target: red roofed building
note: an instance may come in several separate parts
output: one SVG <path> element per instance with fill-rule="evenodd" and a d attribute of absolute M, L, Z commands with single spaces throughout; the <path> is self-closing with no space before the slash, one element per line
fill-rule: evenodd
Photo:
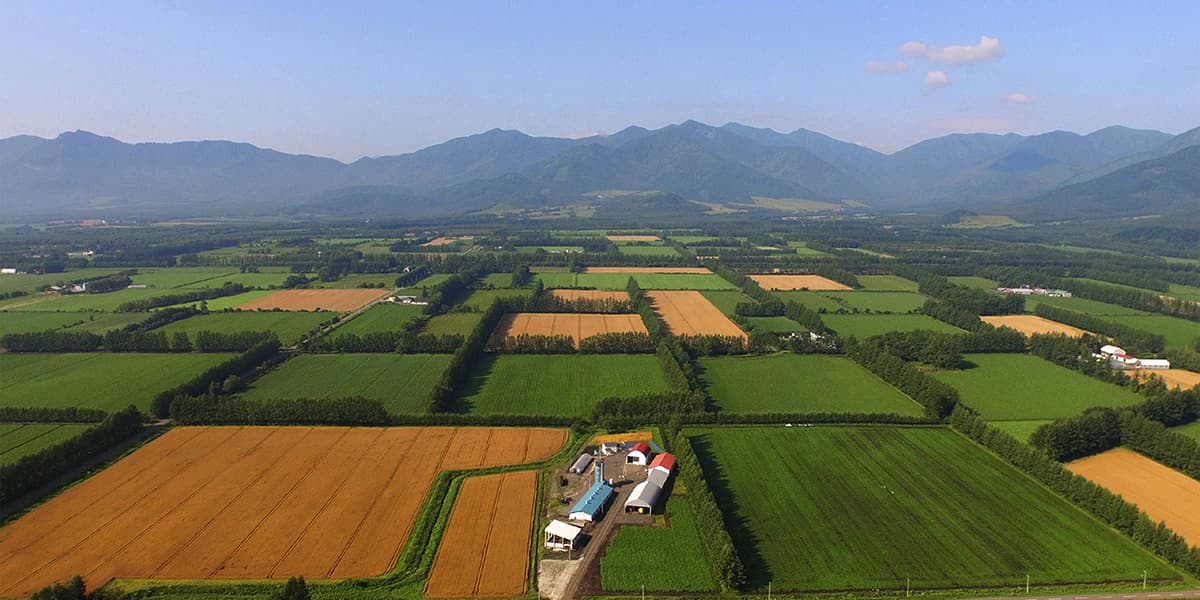
<path fill-rule="evenodd" d="M 673 471 L 676 460 L 673 454 L 667 453 L 663 453 L 655 456 L 648 466 L 650 470 L 658 469 L 663 470 L 669 475 Z"/>
<path fill-rule="evenodd" d="M 627 456 L 627 464 L 647 465 L 650 453 L 650 448 L 648 444 L 644 442 L 639 442 L 631 448 Z"/>

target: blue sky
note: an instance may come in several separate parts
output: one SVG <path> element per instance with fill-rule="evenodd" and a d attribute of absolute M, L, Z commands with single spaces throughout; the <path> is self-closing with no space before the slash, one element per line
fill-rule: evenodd
<path fill-rule="evenodd" d="M 1179 133 L 1200 125 L 1200 2 L 695 2 L 120 2 L 54 2 L 0 1 L 0 137 L 22 133 L 50 136 L 82 128 L 128 141 L 224 139 L 342 159 L 405 152 L 454 137 L 498 127 L 559 136 L 616 131 L 630 124 L 656 127 L 693 118 L 716 125 L 731 121 L 789 131 L 800 126 L 888 151 L 953 131 L 1091 131 L 1114 123 Z"/>

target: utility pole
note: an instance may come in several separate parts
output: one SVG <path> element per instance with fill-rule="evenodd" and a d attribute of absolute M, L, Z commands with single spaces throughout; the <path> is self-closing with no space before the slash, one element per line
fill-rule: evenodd
<path fill-rule="evenodd" d="M 771 600 L 771 589 L 772 583 L 770 580 L 768 583 L 768 600 Z"/>
<path fill-rule="evenodd" d="M 1027 595 L 1030 591 L 1030 576 L 1027 572 L 1026 593 Z"/>
<path fill-rule="evenodd" d="M 1146 570 L 1143 570 L 1143 584 L 1142 588 L 1144 592 L 1145 591 L 1147 587 L 1147 578 L 1148 574 Z"/>
<path fill-rule="evenodd" d="M 910 597 L 911 596 L 910 585 L 910 578 L 906 576 L 906 597 Z"/>

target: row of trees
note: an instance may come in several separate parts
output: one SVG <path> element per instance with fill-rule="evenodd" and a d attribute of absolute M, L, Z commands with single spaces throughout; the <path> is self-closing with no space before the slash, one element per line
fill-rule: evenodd
<path fill-rule="evenodd" d="M 917 282 L 920 292 L 974 315 L 993 315 L 1018 314 L 1024 311 L 1024 297 L 1019 295 L 997 295 L 978 289 L 969 288 L 955 284 L 945 277 L 930 272 L 918 267 L 897 262 L 893 262 L 888 265 L 895 274 Z"/>
<path fill-rule="evenodd" d="M 672 391 L 670 392 L 606 398 L 597 403 L 592 412 L 592 420 L 602 426 L 608 425 L 611 420 L 636 418 L 643 424 L 661 422 L 675 415 L 684 415 L 705 412 L 707 399 L 703 393 L 696 391 Z"/>
<path fill-rule="evenodd" d="M 1152 291 L 1148 291 L 1112 285 L 1065 278 L 1041 270 L 1029 268 L 990 266 L 980 270 L 979 275 L 995 279 L 1004 285 L 1019 285 L 1035 281 L 1044 286 L 1068 289 L 1072 292 L 1073 296 L 1186 319 L 1193 321 L 1200 321 L 1200 302 L 1181 300 Z"/>
<path fill-rule="evenodd" d="M 277 425 L 389 425 L 390 418 L 380 401 L 359 397 L 351 397 L 320 399 L 273 399 L 265 402 L 206 394 L 201 396 L 177 398 L 170 406 L 170 417 L 181 424 L 189 425 L 236 424 Z"/>
<path fill-rule="evenodd" d="M 1045 485 L 1172 564 L 1194 575 L 1200 575 L 1200 547 L 1190 547 L 1186 540 L 1161 523 L 1157 524 L 1143 512 L 1119 496 L 1081 476 L 1073 473 L 1038 449 L 1018 441 L 1011 436 L 989 425 L 971 410 L 959 405 L 951 414 L 950 425 L 1027 473 Z"/>
<path fill-rule="evenodd" d="M 243 351 L 269 338 L 275 338 L 275 333 L 268 331 L 216 332 L 204 330 L 196 333 L 194 341 L 185 332 L 177 332 L 169 336 L 164 332 L 131 330 L 127 328 L 99 334 L 85 331 L 71 331 L 49 330 L 41 332 L 7 334 L 0 337 L 0 346 L 12 352 L 95 352 L 99 351 L 120 352 L 218 352 Z"/>
<path fill-rule="evenodd" d="M 226 283 L 218 288 L 214 288 L 190 291 L 125 302 L 116 307 L 116 312 L 144 312 L 152 309 L 174 305 L 208 300 L 240 294 L 250 290 L 241 283 Z"/>
<path fill-rule="evenodd" d="M 532 306 L 533 310 L 537 312 L 624 314 L 635 312 L 631 301 L 625 299 L 607 298 L 594 299 L 586 298 L 569 299 L 551 294 L 535 294 L 536 301 Z"/>
<path fill-rule="evenodd" d="M 239 376 L 274 358 L 279 354 L 280 344 L 277 338 L 271 337 L 261 341 L 244 352 L 208 369 L 186 382 L 157 394 L 152 402 L 151 409 L 154 416 L 164 418 L 170 417 L 170 405 L 177 399 L 207 394 L 216 397 L 216 391 L 222 387 L 230 376 Z"/>
<path fill-rule="evenodd" d="M 1035 313 L 1042 317 L 1113 338 L 1127 350 L 1136 354 L 1157 354 L 1165 349 L 1165 337 L 1119 323 L 1108 321 L 1093 315 L 1061 308 L 1045 304 L 1039 304 L 1035 309 Z"/>
<path fill-rule="evenodd" d="M 993 326 L 981 320 L 977 314 L 944 301 L 939 301 L 931 298 L 921 307 L 920 312 L 935 319 L 967 331 L 974 332 L 985 331 Z"/>
<path fill-rule="evenodd" d="M 427 412 L 439 413 L 452 411 L 455 394 L 459 386 L 465 383 L 470 377 L 474 364 L 481 358 L 490 335 L 506 312 L 510 312 L 510 300 L 505 298 L 495 300 L 484 313 L 482 318 L 453 355 L 440 381 L 434 388 L 427 402 Z"/>
<path fill-rule="evenodd" d="M 873 338 L 863 342 L 854 341 L 846 345 L 847 356 L 865 368 L 899 389 L 923 406 L 926 416 L 935 419 L 940 419 L 949 415 L 959 401 L 958 393 L 954 388 L 923 372 L 915 366 L 886 351 L 883 345 Z"/>

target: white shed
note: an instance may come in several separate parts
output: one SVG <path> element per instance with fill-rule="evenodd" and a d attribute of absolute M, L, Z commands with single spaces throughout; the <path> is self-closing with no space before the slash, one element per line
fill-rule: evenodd
<path fill-rule="evenodd" d="M 1170 361 L 1165 359 L 1140 359 L 1140 364 L 1141 368 L 1148 369 L 1161 370 L 1170 369 Z"/>
<path fill-rule="evenodd" d="M 557 520 L 552 520 L 544 530 L 544 546 L 549 549 L 556 550 L 568 550 L 576 548 L 581 538 L 582 529 L 568 523 Z"/>
<path fill-rule="evenodd" d="M 1125 355 L 1127 354 L 1124 349 L 1121 348 L 1114 345 L 1105 345 L 1100 348 L 1100 353 L 1107 356 L 1120 355 Z"/>
<path fill-rule="evenodd" d="M 629 464 L 647 465 L 649 461 L 650 451 L 649 445 L 644 442 L 638 442 L 629 452 L 626 458 L 626 463 Z"/>
<path fill-rule="evenodd" d="M 582 474 L 590 465 L 593 459 L 593 455 L 589 453 L 583 453 L 573 464 L 569 469 L 569 472 L 578 474 Z"/>
<path fill-rule="evenodd" d="M 650 514 L 652 511 L 662 491 L 662 488 L 647 480 L 636 485 L 632 491 L 630 496 L 624 504 L 625 512 L 633 512 L 641 514 Z"/>

